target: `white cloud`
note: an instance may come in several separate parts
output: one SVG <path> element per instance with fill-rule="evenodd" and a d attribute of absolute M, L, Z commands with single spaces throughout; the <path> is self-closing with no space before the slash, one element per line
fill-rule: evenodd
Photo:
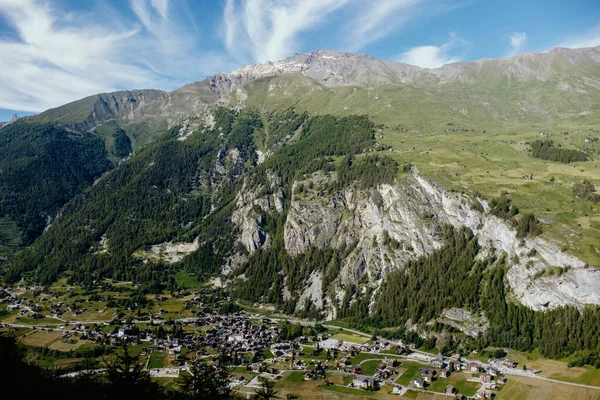
<path fill-rule="evenodd" d="M 418 66 L 424 68 L 437 68 L 445 64 L 447 64 L 460 61 L 460 57 L 451 54 L 452 51 L 464 46 L 467 43 L 455 34 L 451 34 L 449 40 L 440 46 L 430 45 L 414 47 L 401 54 L 397 61 L 412 65 Z"/>
<path fill-rule="evenodd" d="M 227 0 L 223 16 L 223 36 L 227 49 L 231 56 L 243 62 L 260 62 L 280 60 L 297 51 L 300 44 L 301 34 L 317 28 L 332 28 L 326 24 L 335 25 L 337 32 L 334 37 L 329 37 L 330 45 L 341 50 L 358 51 L 368 44 L 387 36 L 414 17 L 413 13 L 415 6 L 428 0 L 380 0 L 376 1 L 346 0 Z"/>
<path fill-rule="evenodd" d="M 329 15 L 347 4 L 351 0 L 292 0 L 288 1 L 274 0 L 248 0 L 242 4 L 234 0 L 228 0 L 225 7 L 224 16 L 224 36 L 227 49 L 233 57 L 245 61 L 250 60 L 255 62 L 276 61 L 283 58 L 295 49 L 296 45 L 297 35 L 315 27 L 326 19 Z"/>
<path fill-rule="evenodd" d="M 583 34 L 573 36 L 566 39 L 559 43 L 558 47 L 577 48 L 583 48 L 600 46 L 600 24 L 594 28 L 590 30 Z"/>
<path fill-rule="evenodd" d="M 388 35 L 412 18 L 413 7 L 422 2 L 419 0 L 380 0 L 375 2 L 361 2 L 362 6 L 344 29 L 350 51 L 358 51 L 366 45 L 376 41 Z"/>
<path fill-rule="evenodd" d="M 132 0 L 130 4 L 136 20 L 128 19 L 104 5 L 98 5 L 101 9 L 70 14 L 55 4 L 36 0 L 0 0 L 0 15 L 15 33 L 0 38 L 0 108 L 37 112 L 69 102 L 95 93 L 137 88 L 175 88 L 190 80 L 189 71 L 208 72 L 225 63 L 224 58 L 212 53 L 199 53 L 195 48 L 195 36 L 169 18 L 172 11 L 168 0 Z M 203 58 L 203 67 L 198 67 L 198 58 Z"/>
<path fill-rule="evenodd" d="M 518 54 L 522 52 L 524 46 L 527 40 L 527 34 L 524 32 L 515 32 L 509 35 L 510 46 L 510 50 L 508 54 L 509 56 L 513 56 Z"/>

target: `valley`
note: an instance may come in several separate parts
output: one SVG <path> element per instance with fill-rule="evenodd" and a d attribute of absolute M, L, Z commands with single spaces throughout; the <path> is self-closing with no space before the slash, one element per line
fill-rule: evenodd
<path fill-rule="evenodd" d="M 171 92 L 142 90 L 98 94 L 0 127 L 0 268 L 0 321 L 3 340 L 21 351 L 20 363 L 58 369 L 65 380 L 77 386 L 89 374 L 114 378 L 113 368 L 125 360 L 147 381 L 159 385 L 167 398 L 199 375 L 245 395 L 274 385 L 281 395 L 296 393 L 303 398 L 440 398 L 460 394 L 470 398 L 600 398 L 600 195 L 599 47 L 586 49 L 565 49 L 424 69 L 359 55 L 321 50 L 216 75 Z"/>

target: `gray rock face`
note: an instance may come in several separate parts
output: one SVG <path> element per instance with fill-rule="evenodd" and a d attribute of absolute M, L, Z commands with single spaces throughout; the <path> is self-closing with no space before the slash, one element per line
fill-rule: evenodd
<path fill-rule="evenodd" d="M 348 243 L 354 246 L 343 266 L 339 277 L 334 283 L 333 298 L 326 298 L 323 307 L 333 316 L 333 302 L 339 301 L 340 290 L 347 285 L 354 284 L 367 275 L 367 284 L 376 290 L 389 270 L 403 267 L 408 260 L 427 254 L 442 246 L 442 226 L 447 223 L 457 227 L 466 226 L 473 230 L 484 253 L 500 256 L 505 253 L 512 264 L 507 275 L 508 281 L 513 297 L 528 307 L 539 310 L 570 304 L 582 309 L 585 304 L 600 304 L 600 271 L 587 267 L 581 260 L 557 249 L 555 245 L 541 238 L 518 239 L 514 229 L 503 220 L 491 215 L 483 214 L 471 208 L 473 199 L 463 194 L 448 191 L 416 174 L 392 185 L 381 185 L 374 189 L 360 190 L 351 188 L 329 195 L 320 194 L 327 182 L 336 177 L 317 174 L 296 184 L 285 225 L 285 248 L 291 254 L 303 253 L 312 246 L 320 248 L 328 246 L 338 247 Z M 561 275 L 539 276 L 549 266 L 563 268 L 568 271 Z M 303 298 L 314 297 L 316 277 L 312 277 L 303 294 Z M 399 243 L 397 250 L 383 245 L 384 234 Z M 302 193 L 298 191 L 298 185 L 303 185 Z"/>
<path fill-rule="evenodd" d="M 268 187 L 261 186 L 257 188 L 249 188 L 247 183 L 245 182 L 236 199 L 236 209 L 232 215 L 232 223 L 239 229 L 240 233 L 238 239 L 250 254 L 258 249 L 263 247 L 267 248 L 271 242 L 271 237 L 263 228 L 263 217 L 258 210 L 265 214 L 274 212 L 280 214 L 283 212 L 283 199 L 282 184 L 280 179 L 271 173 L 267 173 Z"/>

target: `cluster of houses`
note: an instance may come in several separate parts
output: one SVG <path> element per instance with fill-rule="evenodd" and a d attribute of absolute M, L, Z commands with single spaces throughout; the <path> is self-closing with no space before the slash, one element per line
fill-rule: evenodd
<path fill-rule="evenodd" d="M 468 363 L 462 363 L 459 356 L 457 359 L 450 359 L 436 358 L 431 360 L 428 367 L 419 369 L 419 376 L 412 379 L 408 386 L 410 388 L 424 389 L 427 385 L 438 379 L 448 378 L 453 371 L 461 371 L 474 374 L 479 374 L 478 382 L 482 385 L 480 390 L 476 394 L 476 398 L 486 399 L 494 397 L 494 392 L 489 389 L 497 389 L 506 383 L 506 378 L 502 376 L 500 371 L 492 366 L 483 366 L 481 363 L 473 361 Z M 511 360 L 504 360 L 499 362 L 507 368 L 515 368 L 517 363 Z M 456 389 L 451 385 L 447 385 L 444 392 L 448 395 L 455 395 Z"/>

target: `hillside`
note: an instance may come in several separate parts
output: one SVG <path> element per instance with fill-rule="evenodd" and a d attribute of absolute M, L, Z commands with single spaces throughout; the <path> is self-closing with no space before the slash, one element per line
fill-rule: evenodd
<path fill-rule="evenodd" d="M 401 337 L 411 331 L 433 336 L 454 329 L 465 345 L 492 345 L 529 351 L 536 347 L 551 358 L 597 347 L 596 321 L 600 312 L 600 215 L 596 190 L 600 178 L 599 149 L 600 48 L 571 50 L 559 49 L 505 59 L 452 64 L 429 70 L 358 55 L 321 50 L 210 77 L 172 92 L 137 90 L 93 96 L 2 127 L 6 163 L 1 166 L 3 241 L 16 248 L 16 230 L 26 231 L 25 240 L 34 244 L 13 254 L 6 263 L 6 281 L 25 279 L 50 284 L 61 278 L 91 288 L 104 278 L 137 283 L 144 293 L 164 289 L 181 270 L 203 283 L 213 276 L 238 302 L 267 305 L 288 314 L 315 319 L 342 319 L 349 325 L 388 330 Z M 458 322 L 447 317 L 454 314 L 470 316 Z M 575 322 L 554 328 L 563 319 Z"/>

